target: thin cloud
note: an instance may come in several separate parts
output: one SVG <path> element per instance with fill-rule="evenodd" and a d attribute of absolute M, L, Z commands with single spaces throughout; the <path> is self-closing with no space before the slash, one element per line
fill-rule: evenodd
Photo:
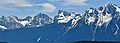
<path fill-rule="evenodd" d="M 89 5 L 85 2 L 88 0 L 48 0 L 48 1 L 53 3 L 59 2 L 60 5 L 65 6 L 85 6 Z M 57 3 L 57 4 L 58 4 L 59 3 Z"/>
<path fill-rule="evenodd" d="M 0 5 L 2 6 L 15 7 L 23 7 L 32 6 L 31 2 L 30 2 L 26 0 L 0 0 Z"/>
<path fill-rule="evenodd" d="M 47 12 L 53 12 L 56 8 L 53 4 L 47 3 L 38 4 L 34 4 L 31 2 L 27 0 L 0 0 L 0 6 L 5 7 L 24 7 L 22 8 L 27 7 L 34 7 L 38 6 L 41 7 L 42 11 Z"/>
<path fill-rule="evenodd" d="M 41 6 L 42 7 L 42 11 L 45 12 L 55 12 L 53 11 L 57 8 L 52 4 L 48 3 L 45 3 L 41 4 L 37 4 L 37 6 Z"/>
<path fill-rule="evenodd" d="M 88 0 L 63 0 L 65 1 L 65 5 L 70 5 L 68 6 L 72 5 L 79 6 L 84 6 L 89 5 L 85 2 Z"/>

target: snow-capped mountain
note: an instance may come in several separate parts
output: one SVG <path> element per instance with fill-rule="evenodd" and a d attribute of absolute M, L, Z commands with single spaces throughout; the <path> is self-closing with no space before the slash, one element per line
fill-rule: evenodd
<path fill-rule="evenodd" d="M 104 6 L 103 7 L 99 7 L 99 9 L 97 11 L 96 8 L 90 8 L 87 12 L 86 10 L 85 17 L 85 23 L 90 25 L 91 24 L 95 23 L 96 25 L 96 26 L 100 27 L 104 25 L 107 27 L 112 20 L 115 20 L 117 22 L 115 19 L 119 20 L 120 14 L 119 15 L 120 11 L 119 12 L 120 8 L 116 6 L 116 5 L 112 3 L 109 3 Z"/>
<path fill-rule="evenodd" d="M 99 9 L 93 8 L 92 7 L 87 10 L 84 11 L 86 12 L 79 14 L 80 13 L 70 12 L 60 10 L 59 9 L 58 14 L 59 15 L 55 16 L 54 21 L 58 23 L 69 23 L 67 22 L 71 21 L 71 24 L 74 25 L 79 22 L 76 21 L 81 20 L 81 18 L 84 19 L 84 23 L 89 25 L 93 25 L 92 24 L 97 26 L 95 27 L 102 27 L 104 25 L 107 29 L 107 27 L 112 20 L 116 18 L 118 19 L 116 20 L 119 20 L 120 14 L 119 15 L 120 11 L 120 8 L 118 7 L 116 7 L 118 6 L 112 3 L 109 3 L 104 6 L 97 8 Z M 77 15 L 78 15 L 78 16 L 77 17 Z"/>
<path fill-rule="evenodd" d="M 5 17 L 3 16 L 0 20 L 0 25 L 4 26 L 5 27 L 8 29 L 12 29 L 21 28 L 22 26 L 22 24 L 18 21 L 18 17 L 16 16 L 11 16 Z"/>
<path fill-rule="evenodd" d="M 57 22 L 59 24 L 67 24 L 68 22 L 72 22 L 68 24 L 73 25 L 71 27 L 75 26 L 77 24 L 78 20 L 80 20 L 83 16 L 83 14 L 79 14 L 74 12 L 69 12 L 60 10 L 59 9 L 58 14 L 55 18 L 54 20 L 56 20 L 53 22 Z"/>
<path fill-rule="evenodd" d="M 58 23 L 66 23 L 75 17 L 75 14 L 68 12 L 60 10 L 59 9 L 58 15 L 58 19 L 57 17 Z"/>
<path fill-rule="evenodd" d="M 109 36 L 105 38 L 109 38 L 113 35 L 117 35 L 116 36 L 120 34 L 119 32 L 120 24 L 119 25 L 120 21 L 120 18 L 119 20 L 120 16 L 120 8 L 116 5 L 112 3 L 109 3 L 104 6 L 97 8 L 99 9 L 95 8 L 92 8 L 92 7 L 87 10 L 85 10 L 85 12 L 80 14 L 76 13 L 69 12 L 60 10 L 58 13 L 58 16 L 55 16 L 54 21 L 57 21 L 59 25 L 60 24 L 63 24 L 63 28 L 64 26 L 67 30 L 66 29 L 66 33 L 69 33 L 67 32 L 73 29 L 78 29 L 84 31 L 84 28 L 86 32 L 88 29 L 88 32 L 92 34 L 92 40 L 98 39 L 96 38 L 99 37 L 97 36 L 102 37 L 98 35 L 98 36 L 95 34 L 101 33 L 102 35 L 102 32 L 107 32 L 104 34 L 108 34 L 105 36 Z M 88 34 L 89 33 L 83 32 L 80 34 L 84 33 Z"/>
<path fill-rule="evenodd" d="M 48 16 L 44 14 L 40 13 L 40 14 L 35 15 L 33 19 L 31 16 L 27 16 L 26 18 L 22 19 L 18 18 L 18 17 L 13 15 L 11 16 L 6 16 L 8 17 L 2 16 L 4 17 L 0 18 L 0 23 L 1 27 L 0 25 L 1 29 L 14 29 L 26 27 L 37 27 L 42 26 L 46 24 L 50 24 L 53 23 L 52 18 L 51 18 Z"/>

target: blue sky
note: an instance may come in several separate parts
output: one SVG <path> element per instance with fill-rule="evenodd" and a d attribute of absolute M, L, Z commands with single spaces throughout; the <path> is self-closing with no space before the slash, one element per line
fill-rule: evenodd
<path fill-rule="evenodd" d="M 83 13 L 83 12 L 91 7 L 96 8 L 100 7 L 98 6 L 103 6 L 109 2 L 111 2 L 117 4 L 119 7 L 120 5 L 120 0 L 0 0 L 0 16 L 6 16 L 15 15 L 21 17 L 19 18 L 23 18 L 29 15 L 29 16 L 33 16 L 40 13 L 44 13 L 53 18 L 56 14 L 57 16 L 57 13 L 59 9 L 71 12 Z"/>

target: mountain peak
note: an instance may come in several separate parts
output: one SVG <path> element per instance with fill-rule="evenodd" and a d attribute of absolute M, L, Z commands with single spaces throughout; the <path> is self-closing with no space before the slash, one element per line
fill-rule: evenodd
<path fill-rule="evenodd" d="M 75 14 L 70 12 L 59 10 L 58 15 L 58 19 L 57 17 L 58 23 L 66 23 L 75 17 Z"/>
<path fill-rule="evenodd" d="M 59 10 L 58 13 L 59 15 L 62 11 L 63 13 L 63 10 Z"/>
<path fill-rule="evenodd" d="M 53 21 L 52 18 L 51 18 L 45 14 L 40 13 L 36 15 L 35 15 L 33 19 L 34 20 L 30 20 L 32 21 L 28 24 L 27 23 L 27 27 L 37 27 L 42 26 L 46 24 L 50 24 L 54 22 Z"/>

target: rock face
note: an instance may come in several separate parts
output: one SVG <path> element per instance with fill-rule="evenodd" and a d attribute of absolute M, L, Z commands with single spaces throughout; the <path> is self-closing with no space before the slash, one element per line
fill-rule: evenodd
<path fill-rule="evenodd" d="M 5 17 L 1 18 L 0 22 L 0 26 L 1 25 L 7 28 L 8 29 L 12 29 L 21 28 L 23 26 L 21 25 L 23 24 L 19 23 L 18 18 L 17 16 L 7 16 L 9 17 Z"/>
<path fill-rule="evenodd" d="M 48 16 L 44 14 L 41 13 L 35 16 L 34 17 L 32 21 L 28 24 L 28 26 L 33 27 L 38 27 L 44 25 L 53 23 L 52 17 L 51 19 L 49 16 Z"/>
<path fill-rule="evenodd" d="M 120 40 L 120 28 L 119 30 L 120 26 L 120 8 L 116 5 L 112 3 L 109 3 L 104 6 L 99 7 L 98 9 L 94 8 L 92 8 L 92 7 L 87 10 L 85 10 L 85 12 L 80 14 L 78 13 L 73 12 L 69 12 L 61 10 L 58 11 L 58 15 L 55 16 L 53 21 L 49 16 L 48 16 L 44 14 L 41 13 L 33 17 L 33 18 L 29 16 L 23 19 L 19 19 L 18 17 L 14 16 L 5 17 L 3 16 L 0 20 L 0 27 L 1 27 L 0 29 L 6 29 L 4 30 L 9 29 L 15 29 L 17 30 L 13 30 L 9 31 L 9 30 L 8 31 L 9 34 L 5 34 L 0 32 L 0 40 L 6 41 L 3 39 L 6 39 L 5 37 L 7 37 L 10 38 L 6 40 L 11 41 L 33 41 L 33 42 L 38 41 L 38 42 L 42 41 L 55 42 L 53 41 L 57 42 L 55 41 L 62 42 L 60 41 L 64 42 L 68 42 L 80 40 L 81 41 L 85 40 L 86 41 L 115 41 L 113 40 L 118 41 Z M 25 38 L 18 38 L 20 37 L 19 35 L 23 36 Z M 15 36 L 13 38 L 11 35 L 10 37 L 11 34 Z M 24 35 L 21 35 L 21 33 L 24 33 Z M 13 39 L 11 40 L 11 36 Z M 19 30 L 20 28 L 21 30 L 21 31 Z M 17 29 L 15 28 L 19 28 Z M 7 36 L 9 35 L 9 37 Z M 15 33 L 12 33 L 13 32 Z"/>

